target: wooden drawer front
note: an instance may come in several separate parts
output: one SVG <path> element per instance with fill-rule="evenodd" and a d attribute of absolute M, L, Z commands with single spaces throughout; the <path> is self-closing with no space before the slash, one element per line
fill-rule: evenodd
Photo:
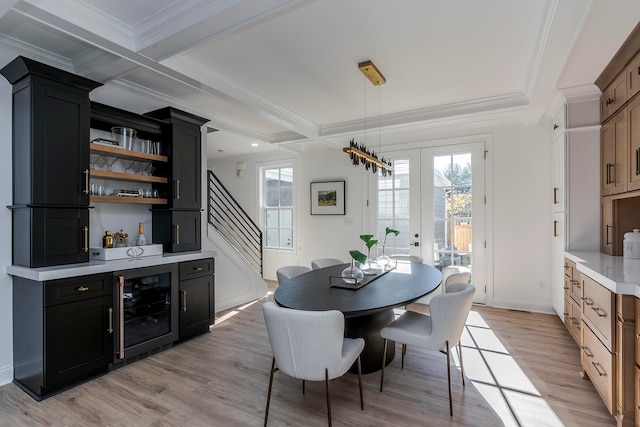
<path fill-rule="evenodd" d="M 575 271 L 577 271 L 575 262 L 572 261 L 566 258 L 564 260 L 564 272 L 565 276 L 572 280 L 574 272 Z"/>
<path fill-rule="evenodd" d="M 570 331 L 575 341 L 580 345 L 582 323 L 581 320 L 581 307 L 572 299 L 570 299 L 570 309 L 569 313 Z"/>
<path fill-rule="evenodd" d="M 180 280 L 182 280 L 214 274 L 214 262 L 213 258 L 204 259 L 195 261 L 183 262 L 179 264 L 179 276 Z"/>
<path fill-rule="evenodd" d="M 591 380 L 594 386 L 600 395 L 610 413 L 614 416 L 615 402 L 614 396 L 615 384 L 615 355 L 610 352 L 600 341 L 589 327 L 583 322 L 581 332 L 582 330 L 581 362 L 583 368 Z"/>
<path fill-rule="evenodd" d="M 640 299 L 635 297 L 635 363 L 640 366 Z"/>
<path fill-rule="evenodd" d="M 640 369 L 637 364 L 635 367 L 635 424 L 636 426 L 640 425 Z"/>
<path fill-rule="evenodd" d="M 564 293 L 565 298 L 570 298 L 571 292 L 571 279 L 569 276 L 565 275 L 564 278 L 564 283 L 563 287 Z"/>
<path fill-rule="evenodd" d="M 66 279 L 54 280 L 45 283 L 45 307 L 109 295 L 113 293 L 114 281 L 112 273 L 101 274 L 75 277 Z"/>
<path fill-rule="evenodd" d="M 615 306 L 614 308 L 615 300 L 611 292 L 589 277 L 583 274 L 582 279 L 584 294 L 584 298 L 582 306 L 583 320 L 587 323 L 609 351 L 613 351 L 613 342 L 615 323 Z"/>
<path fill-rule="evenodd" d="M 570 318 L 571 314 L 570 298 L 569 297 L 565 295 L 564 301 L 563 318 L 564 323 L 567 329 L 567 330 L 571 331 L 571 322 Z"/>
<path fill-rule="evenodd" d="M 580 306 L 582 306 L 583 296 L 583 286 L 581 280 L 581 274 L 574 268 L 572 279 L 570 280 L 570 284 L 571 298 Z"/>

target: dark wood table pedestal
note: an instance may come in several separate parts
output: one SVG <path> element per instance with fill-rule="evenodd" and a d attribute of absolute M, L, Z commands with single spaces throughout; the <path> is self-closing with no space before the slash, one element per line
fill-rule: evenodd
<path fill-rule="evenodd" d="M 394 311 L 391 309 L 373 314 L 347 318 L 345 320 L 345 337 L 350 338 L 364 338 L 365 342 L 365 347 L 361 355 L 361 369 L 362 375 L 380 370 L 382 365 L 382 357 L 384 350 L 384 340 L 380 335 L 380 330 L 390 324 L 395 318 Z M 393 359 L 395 355 L 395 341 L 389 341 L 387 351 L 386 364 L 389 364 Z M 357 366 L 355 363 L 349 371 L 353 373 L 357 373 Z"/>

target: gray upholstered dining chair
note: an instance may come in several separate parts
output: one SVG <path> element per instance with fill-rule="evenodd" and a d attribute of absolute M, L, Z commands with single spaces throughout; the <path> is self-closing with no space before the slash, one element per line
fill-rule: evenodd
<path fill-rule="evenodd" d="M 279 285 L 283 283 L 287 280 L 298 275 L 299 275 L 312 270 L 308 267 L 304 266 L 285 266 L 277 269 L 276 273 Z"/>
<path fill-rule="evenodd" d="M 433 292 L 425 296 L 406 306 L 407 310 L 422 312 L 428 307 L 432 298 L 442 293 L 445 293 L 448 286 L 454 283 L 468 283 L 471 276 L 471 271 L 469 268 L 461 266 L 447 266 L 441 270 L 443 277 L 441 287 Z"/>
<path fill-rule="evenodd" d="M 464 387 L 464 371 L 460 339 L 464 326 L 472 305 L 475 288 L 472 284 L 454 283 L 447 288 L 445 293 L 433 297 L 430 304 L 430 315 L 407 311 L 388 326 L 382 329 L 380 334 L 384 341 L 384 348 L 382 364 L 380 389 L 382 393 L 388 340 L 396 341 L 402 343 L 402 369 L 404 365 L 404 360 L 407 345 L 414 346 L 425 350 L 438 351 L 446 354 L 449 391 L 449 397 L 450 415 L 453 416 L 450 349 L 456 346 L 459 354 L 462 382 Z"/>
<path fill-rule="evenodd" d="M 345 262 L 339 259 L 335 258 L 320 258 L 312 261 L 311 264 L 312 270 L 314 270 L 330 266 L 344 264 Z"/>
<path fill-rule="evenodd" d="M 277 306 L 272 302 L 265 302 L 263 306 L 264 319 L 273 355 L 265 414 L 264 426 L 267 424 L 274 373 L 279 370 L 292 377 L 303 380 L 303 394 L 305 389 L 305 381 L 325 381 L 328 423 L 331 427 L 331 413 L 330 380 L 344 375 L 357 360 L 358 375 L 361 409 L 364 410 L 362 389 L 360 356 L 365 344 L 362 338 L 344 338 L 344 315 L 338 310 L 322 311 L 310 311 L 290 309 Z"/>

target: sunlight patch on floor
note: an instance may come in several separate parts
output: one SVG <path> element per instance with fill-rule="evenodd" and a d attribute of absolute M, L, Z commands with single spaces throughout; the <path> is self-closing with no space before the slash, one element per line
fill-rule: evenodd
<path fill-rule="evenodd" d="M 469 316 L 461 340 L 463 348 L 463 359 L 466 375 L 504 423 L 505 426 L 564 426 L 550 406 L 540 394 L 532 382 L 509 353 L 489 326 L 478 312 L 472 311 Z"/>

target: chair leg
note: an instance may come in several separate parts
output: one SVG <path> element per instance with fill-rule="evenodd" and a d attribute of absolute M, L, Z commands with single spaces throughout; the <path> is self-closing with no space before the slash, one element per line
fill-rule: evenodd
<path fill-rule="evenodd" d="M 327 404 L 328 422 L 328 426 L 330 427 L 332 426 L 331 413 L 331 407 L 330 388 L 328 370 L 328 368 L 325 368 L 325 374 L 326 394 Z"/>
<path fill-rule="evenodd" d="M 450 352 L 449 343 L 447 339 L 446 344 L 446 350 L 447 366 L 448 382 L 449 400 L 450 412 L 450 416 L 453 416 L 452 401 L 452 381 L 451 381 Z"/>
<path fill-rule="evenodd" d="M 462 378 L 462 382 L 463 388 L 465 385 L 465 376 L 463 362 L 462 349 L 460 341 L 458 341 L 457 349 L 458 351 L 458 355 L 460 362 L 461 374 Z"/>
<path fill-rule="evenodd" d="M 272 390 L 272 386 L 274 374 L 277 370 L 277 368 L 275 368 L 275 358 L 273 358 L 272 361 L 268 391 L 265 413 L 264 426 L 266 427 L 268 418 L 270 402 L 271 394 Z"/>
<path fill-rule="evenodd" d="M 361 410 L 364 410 L 363 397 L 362 383 L 361 376 L 361 358 L 359 355 L 357 360 L 358 374 L 359 389 L 361 405 Z"/>
<path fill-rule="evenodd" d="M 384 338 L 384 344 L 383 357 L 381 370 L 381 374 L 380 391 L 381 393 L 383 390 L 384 372 L 386 361 L 386 356 L 388 344 L 388 340 Z"/>
<path fill-rule="evenodd" d="M 406 344 L 403 344 L 402 347 L 402 352 L 401 365 L 401 369 L 405 368 L 404 367 L 404 359 L 406 352 L 406 348 L 407 348 Z"/>

